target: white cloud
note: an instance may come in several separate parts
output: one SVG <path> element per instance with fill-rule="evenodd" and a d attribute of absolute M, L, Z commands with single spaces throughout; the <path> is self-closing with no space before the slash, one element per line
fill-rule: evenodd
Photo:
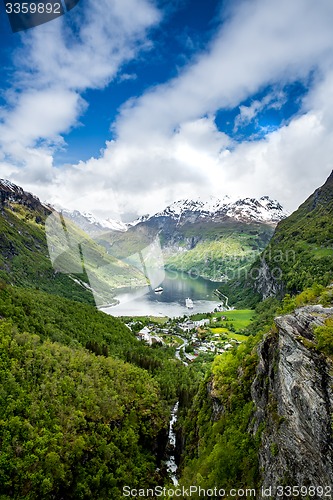
<path fill-rule="evenodd" d="M 212 116 L 183 124 L 172 137 L 160 137 L 158 142 L 152 141 L 143 148 L 137 143 L 132 144 L 113 141 L 108 144 L 101 159 L 93 158 L 75 167 L 77 173 L 79 168 L 81 176 L 83 172 L 87 180 L 86 187 L 87 193 L 92 189 L 88 179 L 95 178 L 97 185 L 101 181 L 109 188 L 113 188 L 117 196 L 121 212 L 137 211 L 145 213 L 164 208 L 164 204 L 180 197 L 197 196 L 199 190 L 209 195 L 210 188 L 207 184 L 207 174 L 210 168 L 216 165 L 218 155 L 230 144 L 230 140 L 225 134 L 218 131 Z M 92 207 L 94 211 L 101 208 L 97 199 L 96 204 Z M 106 204 L 106 214 L 108 209 Z"/>
<path fill-rule="evenodd" d="M 74 29 L 66 24 L 67 16 L 38 27 L 22 35 L 23 44 L 13 57 L 16 68 L 13 79 L 13 86 L 6 94 L 8 106 L 1 110 L 0 143 L 3 154 L 13 162 L 12 173 L 16 171 L 15 165 L 19 164 L 26 167 L 19 177 L 29 178 L 38 163 L 41 171 L 49 168 L 54 148 L 63 146 L 62 134 L 78 124 L 78 119 L 88 105 L 80 94 L 88 88 L 101 88 L 106 86 L 118 73 L 122 64 L 135 56 L 139 50 L 150 44 L 146 36 L 147 29 L 159 21 L 160 15 L 148 0 L 115 0 L 111 3 L 107 0 L 88 0 L 67 15 L 73 17 Z"/>
<path fill-rule="evenodd" d="M 34 144 L 37 139 L 42 138 L 45 140 L 52 139 L 52 142 L 60 140 L 60 134 L 66 131 L 75 124 L 78 116 L 82 111 L 85 106 L 84 102 L 76 92 L 58 88 L 51 88 L 37 91 L 35 90 L 28 91 L 22 94 L 18 100 L 15 109 L 5 115 L 5 122 L 0 128 L 0 134 L 3 147 L 7 144 L 17 143 L 23 146 L 30 146 Z"/>
<path fill-rule="evenodd" d="M 297 208 L 314 189 L 321 185 L 329 174 L 333 167 L 333 144 L 332 139 L 333 129 L 325 128 L 320 118 L 316 113 L 311 112 L 293 120 L 290 124 L 268 135 L 265 139 L 255 142 L 246 142 L 238 146 L 223 162 L 224 173 L 228 176 L 226 181 L 231 193 L 239 193 L 239 187 L 242 186 L 242 195 L 246 194 L 244 189 L 245 185 L 254 196 L 261 196 L 265 194 L 274 195 L 289 211 Z"/>
<path fill-rule="evenodd" d="M 50 160 L 52 152 L 43 146 L 47 175 L 53 178 L 52 184 L 38 187 L 38 195 L 67 204 L 73 200 L 73 193 L 80 193 L 85 204 L 92 190 L 90 209 L 100 208 L 103 189 L 115 191 L 121 210 L 143 213 L 161 208 L 173 199 L 209 194 L 271 195 L 281 200 L 290 209 L 294 208 L 323 181 L 332 167 L 333 100 L 331 75 L 333 40 L 331 21 L 333 17 L 333 3 L 329 0 L 322 0 L 315 3 L 311 0 L 254 0 L 250 2 L 245 0 L 232 3 L 229 17 L 205 52 L 199 55 L 176 78 L 145 93 L 142 97 L 129 101 L 123 108 L 113 127 L 117 140 L 108 142 L 100 157 L 61 169 L 53 169 Z M 79 41 L 66 37 L 60 24 L 50 23 L 50 34 L 45 38 L 37 32 L 26 42 L 33 50 L 27 64 L 36 71 L 19 75 L 20 82 L 31 81 L 45 89 L 56 79 L 61 89 L 77 96 L 83 88 L 104 86 L 118 72 L 121 62 L 133 56 L 138 40 L 146 41 L 143 35 L 147 26 L 157 21 L 158 15 L 148 2 L 141 1 L 142 10 L 136 25 L 133 16 L 126 16 L 136 0 L 115 1 L 117 24 L 110 15 L 101 31 L 102 8 L 97 2 L 91 21 L 80 32 Z M 278 83 L 281 87 L 287 83 L 306 78 L 313 70 L 317 75 L 312 92 L 304 103 L 303 114 L 259 141 L 235 144 L 215 127 L 214 116 L 217 110 L 234 108 L 266 86 Z M 77 97 L 70 106 L 71 111 L 59 112 L 45 139 L 58 141 L 62 131 L 76 123 L 77 117 L 82 110 L 82 101 Z M 265 106 L 279 106 L 282 102 L 271 96 L 246 108 L 241 106 L 237 126 L 250 120 Z M 44 119 L 42 115 L 28 135 L 31 143 L 38 139 L 39 125 Z M 35 158 L 34 178 L 43 164 Z M 16 112 L 23 116 L 24 106 L 18 101 Z M 107 199 L 103 198 L 104 211 L 109 211 Z M 59 36 L 59 56 L 54 42 Z"/>
<path fill-rule="evenodd" d="M 332 55 L 333 36 L 330 21 L 333 15 L 333 3 L 329 0 L 321 1 L 320 6 L 309 0 L 282 0 L 278 2 L 274 0 L 257 0 L 250 2 L 235 2 L 233 17 L 223 26 L 208 51 L 202 55 L 177 78 L 148 92 L 138 100 L 133 101 L 124 107 L 116 127 L 120 140 L 144 141 L 148 134 L 157 137 L 156 130 L 164 134 L 169 133 L 182 122 L 195 119 L 207 113 L 214 113 L 218 109 L 235 107 L 243 100 L 264 86 L 276 80 L 286 82 L 305 77 L 311 69 L 318 65 L 323 65 Z"/>
<path fill-rule="evenodd" d="M 75 23 L 75 29 L 65 23 L 67 17 L 56 20 L 34 29 L 24 39 L 23 49 L 16 56 L 16 62 L 20 70 L 17 74 L 20 85 L 31 86 L 38 88 L 56 84 L 69 89 L 84 90 L 88 88 L 101 88 L 107 85 L 117 73 L 124 62 L 133 58 L 139 50 L 150 44 L 146 36 L 147 29 L 159 21 L 160 15 L 148 0 L 101 0 L 97 2 L 93 0 L 86 0 L 79 8 L 72 11 Z"/>
<path fill-rule="evenodd" d="M 261 101 L 257 100 L 252 101 L 250 105 L 248 106 L 243 105 L 239 106 L 239 114 L 236 116 L 234 126 L 234 131 L 236 131 L 243 126 L 245 126 L 252 122 L 252 121 L 262 110 L 267 109 L 281 109 L 282 105 L 286 102 L 286 96 L 284 92 L 280 91 L 276 92 L 270 93 L 264 97 Z"/>

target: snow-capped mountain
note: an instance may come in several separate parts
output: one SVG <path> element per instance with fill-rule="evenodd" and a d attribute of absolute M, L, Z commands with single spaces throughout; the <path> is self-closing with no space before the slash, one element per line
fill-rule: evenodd
<path fill-rule="evenodd" d="M 208 200 L 180 200 L 171 204 L 163 210 L 149 217 L 144 217 L 138 220 L 128 231 L 127 236 L 133 239 L 135 235 L 148 234 L 155 236 L 159 235 L 165 262 L 167 268 L 208 278 L 214 281 L 223 281 L 231 279 L 237 276 L 241 269 L 249 268 L 257 256 L 264 250 L 271 238 L 278 222 L 287 216 L 281 205 L 267 196 L 257 199 L 253 198 L 233 199 L 226 197 L 222 199 L 212 198 Z"/>
<path fill-rule="evenodd" d="M 0 179 L 0 185 L 1 189 L 6 189 L 7 191 L 16 192 L 23 192 L 23 189 L 10 181 L 5 179 Z"/>
<path fill-rule="evenodd" d="M 92 236 L 100 234 L 107 231 L 112 231 L 125 232 L 128 228 L 126 224 L 120 221 L 111 219 L 101 219 L 97 217 L 89 212 L 81 212 L 77 210 L 71 211 L 62 209 L 61 212 L 65 217 L 71 220 L 78 226 L 86 232 Z"/>
<path fill-rule="evenodd" d="M 133 221 L 126 224 L 128 228 L 131 227 L 135 226 L 140 223 L 145 222 L 151 218 L 152 216 L 148 214 L 144 214 L 146 215 L 143 215 Z"/>
<path fill-rule="evenodd" d="M 111 219 L 101 219 L 89 212 L 81 212 L 77 210 L 71 211 L 64 209 L 60 210 L 64 216 L 70 219 L 85 231 L 92 236 L 100 234 L 107 231 L 116 232 L 124 232 L 137 226 L 151 226 L 157 223 L 159 227 L 169 224 L 173 226 L 181 226 L 188 223 L 194 224 L 198 222 L 213 223 L 221 223 L 228 220 L 234 220 L 235 222 L 256 223 L 268 224 L 274 226 L 281 220 L 288 215 L 279 202 L 271 199 L 267 196 L 264 196 L 259 199 L 251 198 L 233 200 L 228 196 L 223 197 L 225 198 L 220 199 L 212 197 L 208 200 L 180 200 L 171 204 L 162 211 L 152 215 L 144 215 L 130 223 L 125 223 L 119 220 Z"/>
<path fill-rule="evenodd" d="M 249 220 L 266 223 L 272 223 L 274 224 L 285 218 L 289 215 L 283 208 L 280 203 L 275 200 L 271 200 L 268 196 L 262 196 L 259 200 L 252 198 L 247 198 L 239 200 L 234 203 L 229 204 L 226 214 L 228 216 L 238 220 Z"/>
<path fill-rule="evenodd" d="M 8 180 L 4 179 L 0 179 L 0 205 L 6 202 L 12 202 L 22 204 L 30 208 L 41 210 L 44 213 L 51 213 L 51 207 L 46 204 L 41 202 L 38 197 L 26 191 L 21 187 L 15 184 Z"/>
<path fill-rule="evenodd" d="M 254 222 L 265 223 L 274 225 L 287 216 L 288 214 L 276 200 L 272 200 L 268 196 L 264 196 L 259 199 L 251 198 L 246 198 L 233 201 L 227 196 L 221 199 L 211 197 L 208 201 L 178 200 L 167 207 L 162 211 L 150 216 L 143 216 L 133 223 L 133 225 L 159 218 L 168 218 L 180 224 L 187 222 L 195 222 L 201 220 L 205 220 L 213 222 L 217 222 L 228 218 L 243 222 Z"/>
<path fill-rule="evenodd" d="M 287 216 L 281 205 L 267 196 L 259 198 L 232 199 L 228 197 L 205 200 L 180 200 L 171 204 L 163 210 L 152 215 L 145 215 L 128 224 L 108 219 L 102 220 L 89 213 L 61 211 L 64 215 L 72 220 L 86 232 L 97 239 L 108 251 L 113 252 L 117 249 L 130 248 L 133 253 L 149 246 L 149 244 L 159 238 L 165 265 L 170 268 L 205 277 L 217 281 L 229 279 L 240 269 L 250 266 L 258 254 L 264 250 L 271 238 L 278 222 Z"/>

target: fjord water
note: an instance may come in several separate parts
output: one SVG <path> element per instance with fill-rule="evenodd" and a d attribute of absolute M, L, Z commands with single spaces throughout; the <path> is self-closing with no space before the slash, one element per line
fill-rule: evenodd
<path fill-rule="evenodd" d="M 213 293 L 220 284 L 199 277 L 191 276 L 185 273 L 181 273 L 173 271 L 167 271 L 165 278 L 162 284 L 163 292 L 159 294 L 155 292 L 147 287 L 144 294 L 142 289 L 129 289 L 125 290 L 116 297 L 119 301 L 118 305 L 101 309 L 107 313 L 116 316 L 141 316 L 146 315 L 176 317 L 191 313 L 192 314 L 200 312 L 211 312 L 221 303 Z M 185 299 L 189 297 L 193 300 L 193 309 L 188 309 L 185 304 Z"/>

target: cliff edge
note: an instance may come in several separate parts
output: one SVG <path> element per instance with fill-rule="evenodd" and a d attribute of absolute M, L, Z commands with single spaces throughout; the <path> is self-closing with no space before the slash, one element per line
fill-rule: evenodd
<path fill-rule="evenodd" d="M 277 487 L 282 485 L 299 486 L 332 486 L 333 470 L 333 443 L 332 439 L 333 389 L 332 362 L 317 349 L 314 329 L 318 326 L 322 326 L 328 318 L 333 318 L 333 308 L 324 308 L 320 305 L 303 307 L 292 313 L 275 319 L 276 329 L 265 337 L 258 350 L 259 362 L 251 391 L 256 408 L 253 433 L 262 428 L 262 440 L 259 452 L 259 464 L 261 472 L 263 488 L 272 488 L 273 498 L 277 498 L 276 493 Z"/>

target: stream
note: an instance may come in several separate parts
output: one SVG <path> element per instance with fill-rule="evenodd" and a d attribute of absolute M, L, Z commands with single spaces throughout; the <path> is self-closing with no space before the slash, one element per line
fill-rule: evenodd
<path fill-rule="evenodd" d="M 172 451 L 170 457 L 166 463 L 168 473 L 175 487 L 178 485 L 177 472 L 178 467 L 175 461 L 175 455 L 176 435 L 174 431 L 174 426 L 177 421 L 177 417 L 179 404 L 178 400 L 171 413 L 171 419 L 169 425 L 168 442 L 168 446 Z"/>
<path fill-rule="evenodd" d="M 175 459 L 176 434 L 174 431 L 174 427 L 177 421 L 178 417 L 179 401 L 177 401 L 172 410 L 171 415 L 169 426 L 168 439 L 168 447 L 171 451 L 170 456 L 166 463 L 168 473 L 172 481 L 174 486 L 178 486 L 177 472 L 178 468 Z M 185 352 L 185 348 L 188 343 L 187 340 L 180 337 L 183 342 L 183 344 L 177 347 L 175 355 L 176 358 L 183 362 L 186 367 L 189 364 L 185 361 L 183 361 L 180 355 L 180 351 L 182 348 Z"/>

